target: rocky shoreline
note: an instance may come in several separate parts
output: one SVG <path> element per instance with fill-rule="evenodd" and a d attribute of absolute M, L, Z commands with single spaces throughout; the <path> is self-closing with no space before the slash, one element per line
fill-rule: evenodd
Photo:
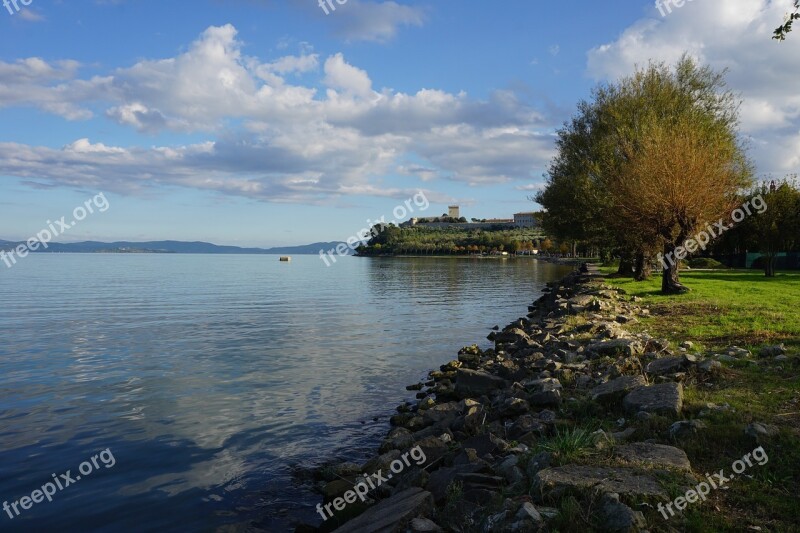
<path fill-rule="evenodd" d="M 329 466 L 316 473 L 325 504 L 337 513 L 320 528 L 299 525 L 297 531 L 373 532 L 484 531 L 616 531 L 669 530 L 680 525 L 680 517 L 667 521 L 656 509 L 670 502 L 676 491 L 696 485 L 701 476 L 693 472 L 688 456 L 679 446 L 680 438 L 704 430 L 703 419 L 683 420 L 684 387 L 718 378 L 723 362 L 751 358 L 749 351 L 733 347 L 723 354 L 696 354 L 688 341 L 677 347 L 644 333 L 632 334 L 625 328 L 650 312 L 637 300 L 608 285 L 590 264 L 545 288 L 545 294 L 529 307 L 529 315 L 489 334 L 496 348 L 483 351 L 475 345 L 461 349 L 457 359 L 430 373 L 428 381 L 407 387 L 417 393 L 417 402 L 401 404 L 377 456 L 363 465 L 347 463 Z M 409 466 L 372 490 L 366 501 L 344 502 L 343 496 L 366 477 L 395 472 L 392 464 L 412 448 L 424 451 L 425 464 Z M 775 428 L 753 423 L 744 430 L 757 442 L 775 433 Z M 781 347 L 773 347 L 765 357 L 781 360 Z M 708 411 L 727 409 L 709 403 Z"/>

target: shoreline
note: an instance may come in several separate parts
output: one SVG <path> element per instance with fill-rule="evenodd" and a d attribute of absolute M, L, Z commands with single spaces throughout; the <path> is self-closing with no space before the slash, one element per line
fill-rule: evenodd
<path fill-rule="evenodd" d="M 547 531 L 564 527 L 564 505 L 589 506 L 595 526 L 602 530 L 636 531 L 664 525 L 657 510 L 669 502 L 670 487 L 696 485 L 689 459 L 662 431 L 667 426 L 669 437 L 693 429 L 694 421 L 682 420 L 685 375 L 712 379 L 720 372 L 722 358 L 689 353 L 692 343 L 676 348 L 645 333 L 631 334 L 624 327 L 649 314 L 649 309 L 638 305 L 638 297 L 626 297 L 624 290 L 608 286 L 593 266 L 586 265 L 559 281 L 551 283 L 530 307 L 528 315 L 489 335 L 496 347 L 483 351 L 476 344 L 461 350 L 456 359 L 429 373 L 429 380 L 406 387 L 417 392 L 417 401 L 401 403 L 391 421 L 392 427 L 375 456 L 363 465 L 348 463 L 329 466 L 316 473 L 326 507 L 335 516 L 320 526 L 299 525 L 297 531 L 420 531 L 462 530 L 467 524 L 492 530 Z M 367 501 L 345 502 L 344 495 L 367 476 L 393 471 L 397 460 L 417 448 L 425 457 L 424 465 L 411 465 L 370 492 Z M 596 414 L 610 411 L 619 417 L 617 425 L 597 424 Z"/>

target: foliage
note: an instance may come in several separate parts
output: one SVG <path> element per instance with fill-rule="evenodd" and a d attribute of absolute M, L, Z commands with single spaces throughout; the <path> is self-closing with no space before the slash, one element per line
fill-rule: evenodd
<path fill-rule="evenodd" d="M 373 230 L 373 236 L 367 245 L 358 248 L 358 253 L 365 256 L 377 255 L 471 255 L 504 251 L 509 253 L 528 252 L 538 248 L 545 236 L 539 228 L 521 228 L 509 230 L 450 228 L 432 228 L 416 226 L 400 228 L 390 224 L 379 231 Z"/>
<path fill-rule="evenodd" d="M 728 214 L 736 203 L 740 189 L 749 185 L 752 171 L 737 132 L 739 99 L 726 88 L 723 74 L 698 65 L 685 55 L 672 70 L 664 63 L 651 64 L 613 85 L 601 86 L 595 90 L 592 102 L 581 102 L 576 117 L 559 132 L 558 154 L 551 165 L 547 186 L 536 198 L 546 208 L 545 227 L 558 238 L 605 239 L 619 249 L 626 265 L 634 262 L 640 279 L 646 279 L 651 256 L 659 249 L 667 256 L 709 221 Z M 682 292 L 686 289 L 679 282 L 677 264 L 664 268 L 662 289 L 665 293 Z"/>
<path fill-rule="evenodd" d="M 795 0 L 794 5 L 795 11 L 787 15 L 786 21 L 774 31 L 773 39 L 783 41 L 786 39 L 788 33 L 792 32 L 793 21 L 800 19 L 800 0 Z"/>

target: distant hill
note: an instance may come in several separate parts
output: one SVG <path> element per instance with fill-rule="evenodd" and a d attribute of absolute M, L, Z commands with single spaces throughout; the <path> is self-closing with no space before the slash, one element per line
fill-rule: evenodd
<path fill-rule="evenodd" d="M 121 241 L 108 243 L 92 241 L 74 243 L 49 243 L 47 249 L 40 247 L 35 253 L 165 253 L 188 254 L 243 254 L 316 255 L 321 250 L 327 251 L 336 248 L 341 242 L 333 242 L 317 243 L 299 246 L 264 248 L 247 248 L 232 246 L 222 246 L 204 242 L 162 241 L 135 242 Z M 0 248 L 7 250 L 14 248 L 23 243 L 0 240 Z"/>

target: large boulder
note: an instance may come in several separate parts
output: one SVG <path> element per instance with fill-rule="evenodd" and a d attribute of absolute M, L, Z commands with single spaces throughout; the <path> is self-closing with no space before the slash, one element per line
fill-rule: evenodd
<path fill-rule="evenodd" d="M 433 497 L 430 493 L 419 488 L 413 487 L 396 494 L 372 507 L 358 517 L 335 530 L 335 533 L 398 533 L 405 532 L 408 524 L 414 519 L 431 512 L 433 507 Z"/>
<path fill-rule="evenodd" d="M 685 452 L 678 448 L 666 445 L 643 442 L 637 442 L 616 447 L 614 450 L 614 455 L 627 462 L 637 465 L 642 465 L 654 468 L 666 468 L 683 470 L 689 472 L 691 471 L 691 464 Z"/>
<path fill-rule="evenodd" d="M 623 376 L 602 384 L 594 388 L 591 392 L 592 399 L 596 401 L 607 402 L 622 398 L 626 394 L 637 388 L 646 385 L 646 381 L 643 376 L 639 375 L 633 376 Z"/>
<path fill-rule="evenodd" d="M 638 388 L 629 393 L 623 400 L 623 405 L 627 411 L 634 413 L 641 411 L 652 413 L 676 416 L 680 414 L 683 404 L 683 388 L 681 384 L 672 382 Z"/>
<path fill-rule="evenodd" d="M 479 397 L 484 395 L 488 395 L 492 391 L 504 388 L 507 383 L 502 378 L 492 375 L 486 372 L 460 368 L 457 370 L 455 391 L 458 396 L 463 398 L 470 397 Z"/>
<path fill-rule="evenodd" d="M 605 493 L 615 493 L 626 496 L 665 497 L 665 493 L 653 477 L 628 468 L 614 468 L 583 465 L 567 465 L 554 468 L 549 468 L 539 471 L 534 478 L 534 486 L 543 498 L 557 498 L 568 492 L 591 494 L 598 490 Z"/>
<path fill-rule="evenodd" d="M 608 356 L 611 357 L 623 356 L 628 357 L 642 355 L 645 349 L 637 339 L 619 338 L 607 341 L 593 342 L 587 346 L 586 351 L 598 357 Z"/>

